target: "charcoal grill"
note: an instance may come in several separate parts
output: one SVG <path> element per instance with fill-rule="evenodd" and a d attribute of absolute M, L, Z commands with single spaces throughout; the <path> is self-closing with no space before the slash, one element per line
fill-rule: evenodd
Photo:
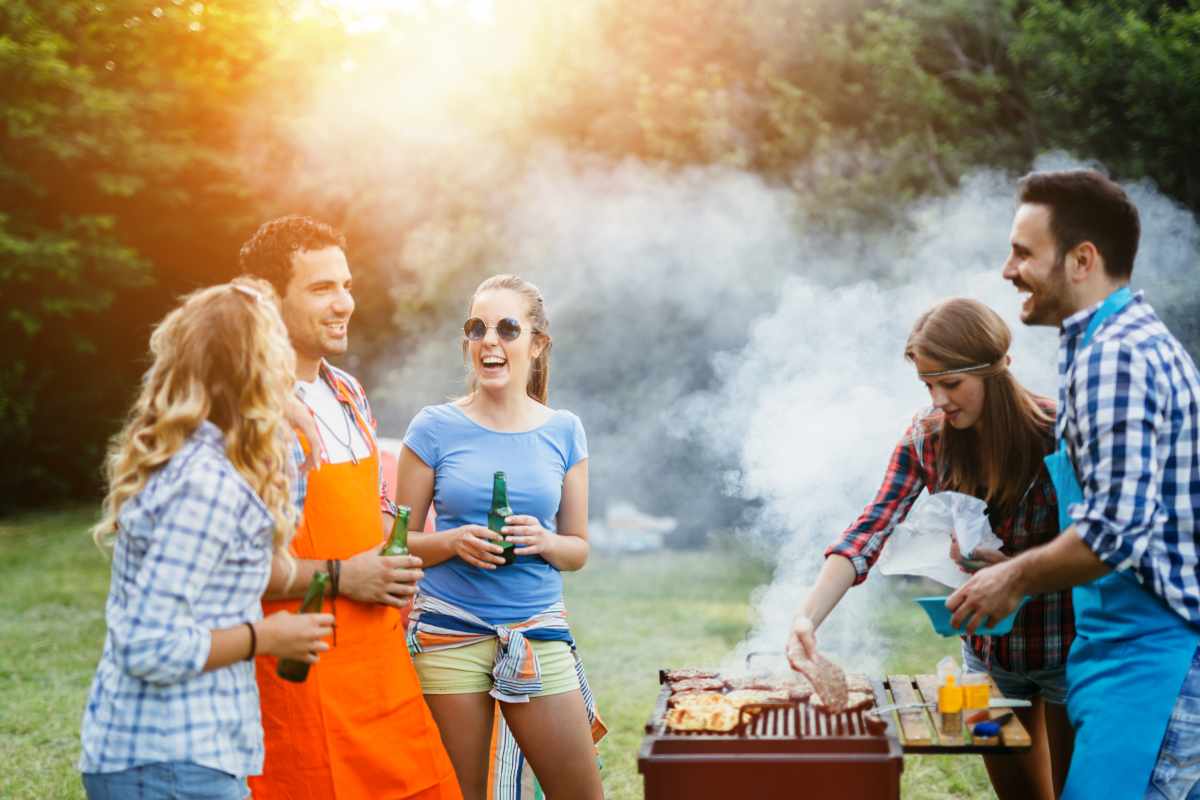
<path fill-rule="evenodd" d="M 776 797 L 793 799 L 820 798 L 898 800 L 903 752 L 892 724 L 859 712 L 831 713 L 821 712 L 802 702 L 773 703 L 743 707 L 737 727 L 731 732 L 679 732 L 668 729 L 666 719 L 670 689 L 665 683 L 665 671 L 659 674 L 664 685 L 646 728 L 637 764 L 644 779 L 644 800 L 757 800 Z M 882 684 L 872 681 L 877 704 L 888 702 Z"/>

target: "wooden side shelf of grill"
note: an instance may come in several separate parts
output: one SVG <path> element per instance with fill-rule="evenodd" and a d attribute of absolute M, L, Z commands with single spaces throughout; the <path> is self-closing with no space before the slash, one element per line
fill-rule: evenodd
<path fill-rule="evenodd" d="M 998 737 L 984 738 L 973 738 L 965 724 L 956 731 L 949 734 L 941 732 L 936 707 L 938 685 L 936 675 L 891 675 L 875 690 L 880 704 L 934 703 L 932 707 L 897 710 L 886 715 L 894 722 L 894 727 L 904 752 L 908 754 L 959 754 L 966 753 L 993 754 L 1027 751 L 1031 745 L 1030 736 L 1015 714 L 1003 727 Z M 989 676 L 992 697 L 1003 697 L 1002 693 Z M 997 717 L 1004 713 L 1006 709 L 991 709 L 990 716 Z"/>

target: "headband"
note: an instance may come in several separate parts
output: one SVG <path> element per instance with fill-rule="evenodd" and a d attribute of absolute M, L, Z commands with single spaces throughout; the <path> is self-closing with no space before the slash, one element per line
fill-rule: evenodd
<path fill-rule="evenodd" d="M 1005 362 L 1006 356 L 1003 356 L 995 362 L 978 364 L 965 367 L 936 371 L 918 372 L 918 376 L 922 378 L 939 377 L 949 375 L 974 372 L 1002 366 L 1002 362 Z"/>

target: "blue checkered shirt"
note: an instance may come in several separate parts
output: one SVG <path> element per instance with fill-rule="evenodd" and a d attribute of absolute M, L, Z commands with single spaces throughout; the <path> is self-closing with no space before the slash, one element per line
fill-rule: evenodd
<path fill-rule="evenodd" d="M 205 421 L 181 448 L 120 510 L 106 611 L 107 635 L 82 722 L 81 772 L 115 772 L 151 762 L 186 761 L 241 776 L 260 773 L 263 762 L 263 736 L 253 662 L 244 661 L 208 672 L 202 671 L 210 651 L 211 631 L 262 618 L 260 600 L 269 579 L 274 521 L 259 498 L 226 458 L 222 433 L 215 425 Z"/>
<path fill-rule="evenodd" d="M 1098 305 L 1077 313 L 1062 323 L 1059 354 L 1060 382 L 1058 432 L 1068 443 L 1085 500 L 1068 508 L 1076 531 L 1095 553 L 1114 570 L 1131 570 L 1140 583 L 1192 624 L 1200 624 L 1200 526 L 1200 380 L 1195 363 L 1138 292 L 1131 303 L 1103 323 L 1086 348 L 1079 345 Z"/>

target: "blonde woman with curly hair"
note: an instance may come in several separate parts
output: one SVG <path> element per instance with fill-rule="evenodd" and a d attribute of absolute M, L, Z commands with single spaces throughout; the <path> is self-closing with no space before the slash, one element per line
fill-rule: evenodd
<path fill-rule="evenodd" d="M 294 357 L 269 283 L 241 279 L 192 293 L 155 328 L 150 340 L 151 363 L 125 426 L 112 442 L 106 468 L 108 491 L 93 537 L 104 548 L 112 547 L 111 584 L 106 606 L 107 635 L 83 718 L 80 768 L 88 798 L 245 798 L 246 776 L 262 770 L 263 740 L 253 658 L 257 652 L 314 663 L 332 629 L 331 615 L 278 613 L 263 620 L 260 603 L 275 555 L 284 554 L 296 522 L 292 495 L 293 457 L 283 410 L 294 379 Z"/>

